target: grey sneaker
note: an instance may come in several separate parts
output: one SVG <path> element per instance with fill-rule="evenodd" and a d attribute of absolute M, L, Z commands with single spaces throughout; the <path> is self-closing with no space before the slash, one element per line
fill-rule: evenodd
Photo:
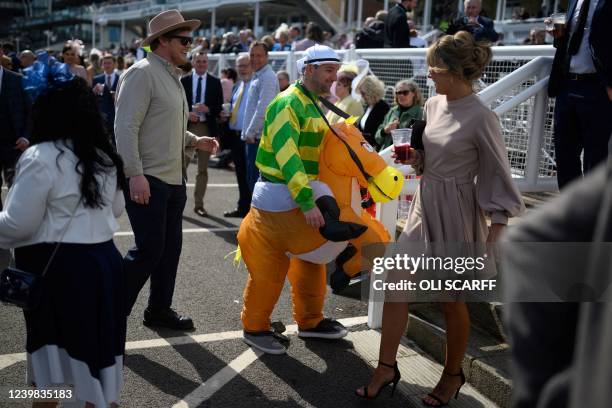
<path fill-rule="evenodd" d="M 324 318 L 316 327 L 308 330 L 298 329 L 298 336 L 302 338 L 311 338 L 334 339 L 339 339 L 345 337 L 348 333 L 348 331 L 342 324 L 335 320 L 327 318 Z"/>
<path fill-rule="evenodd" d="M 243 334 L 243 341 L 250 346 L 254 348 L 262 351 L 265 353 L 278 355 L 286 353 L 287 348 L 281 342 L 277 334 L 271 331 L 253 332 L 245 332 Z"/>

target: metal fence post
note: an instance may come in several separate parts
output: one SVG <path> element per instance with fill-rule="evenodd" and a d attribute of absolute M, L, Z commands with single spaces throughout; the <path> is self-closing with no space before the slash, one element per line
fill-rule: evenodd
<path fill-rule="evenodd" d="M 397 224 L 397 212 L 399 204 L 398 199 L 383 203 L 377 204 L 376 213 L 376 218 L 385 226 L 392 238 L 392 243 L 395 239 Z M 373 286 L 375 279 L 370 278 L 370 282 L 368 308 L 368 319 L 367 324 L 372 329 L 377 329 L 382 327 L 382 318 L 384 302 L 383 299 L 377 299 L 382 295 L 375 296 L 375 290 Z M 384 281 L 386 280 L 386 273 L 377 277 Z"/>
<path fill-rule="evenodd" d="M 218 54 L 219 56 L 217 70 L 218 68 L 218 74 L 217 72 L 219 79 L 221 76 L 221 72 L 225 67 L 226 62 L 226 58 L 225 54 Z"/>
<path fill-rule="evenodd" d="M 356 61 L 358 56 L 357 55 L 356 49 L 354 44 L 351 44 L 349 51 L 348 49 L 344 60 L 346 62 L 351 62 Z"/>
<path fill-rule="evenodd" d="M 290 79 L 292 82 L 296 80 L 297 80 L 298 76 L 296 63 L 295 52 L 292 50 L 288 52 L 287 59 L 287 70 L 289 74 Z"/>
<path fill-rule="evenodd" d="M 531 121 L 532 125 L 530 130 L 525 173 L 525 178 L 529 186 L 535 187 L 538 182 L 539 166 L 542 156 L 542 147 L 544 139 L 546 117 L 548 106 L 548 100 L 547 89 L 545 88 L 537 93 L 534 98 L 534 104 L 531 117 Z M 547 76 L 546 69 L 541 69 L 536 76 L 536 82 Z"/>

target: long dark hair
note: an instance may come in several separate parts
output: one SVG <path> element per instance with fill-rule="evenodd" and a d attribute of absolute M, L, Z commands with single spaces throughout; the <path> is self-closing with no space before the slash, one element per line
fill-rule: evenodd
<path fill-rule="evenodd" d="M 100 208 L 105 204 L 102 199 L 101 186 L 95 176 L 99 174 L 107 174 L 116 168 L 117 182 L 118 189 L 127 190 L 127 184 L 123 169 L 123 162 L 113 146 L 99 111 L 96 98 L 85 80 L 76 76 L 74 79 L 59 86 L 51 88 L 37 98 L 32 108 L 32 131 L 31 144 L 35 145 L 43 142 L 52 141 L 61 150 L 60 143 L 66 148 L 72 150 L 78 159 L 75 170 L 82 176 L 80 188 L 85 206 L 92 208 Z M 67 145 L 67 141 L 72 141 L 72 146 Z"/>

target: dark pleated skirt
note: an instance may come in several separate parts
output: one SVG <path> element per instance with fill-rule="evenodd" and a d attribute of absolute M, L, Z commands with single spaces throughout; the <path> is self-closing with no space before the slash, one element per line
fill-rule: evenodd
<path fill-rule="evenodd" d="M 57 384 L 72 384 L 77 399 L 103 406 L 118 400 L 123 384 L 122 370 L 126 331 L 124 279 L 121 255 L 111 240 L 103 243 L 93 244 L 61 244 L 43 281 L 43 295 L 39 307 L 35 310 L 24 312 L 27 331 L 27 380 L 29 384 L 34 383 L 40 388 Z M 17 268 L 34 273 L 42 273 L 56 244 L 45 243 L 15 249 L 15 260 Z"/>

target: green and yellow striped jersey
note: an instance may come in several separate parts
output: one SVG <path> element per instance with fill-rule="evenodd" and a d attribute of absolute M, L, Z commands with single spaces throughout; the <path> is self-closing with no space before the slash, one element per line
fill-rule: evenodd
<path fill-rule="evenodd" d="M 327 129 L 327 125 L 317 110 L 312 99 L 308 97 L 309 92 L 297 81 L 287 89 L 275 97 L 267 108 L 262 136 L 256 158 L 256 164 L 264 177 L 271 182 L 287 184 L 290 194 L 303 212 L 310 210 L 315 206 L 312 190 L 308 183 L 318 177 L 319 147 Z M 310 93 L 311 97 L 317 100 L 316 95 Z"/>

